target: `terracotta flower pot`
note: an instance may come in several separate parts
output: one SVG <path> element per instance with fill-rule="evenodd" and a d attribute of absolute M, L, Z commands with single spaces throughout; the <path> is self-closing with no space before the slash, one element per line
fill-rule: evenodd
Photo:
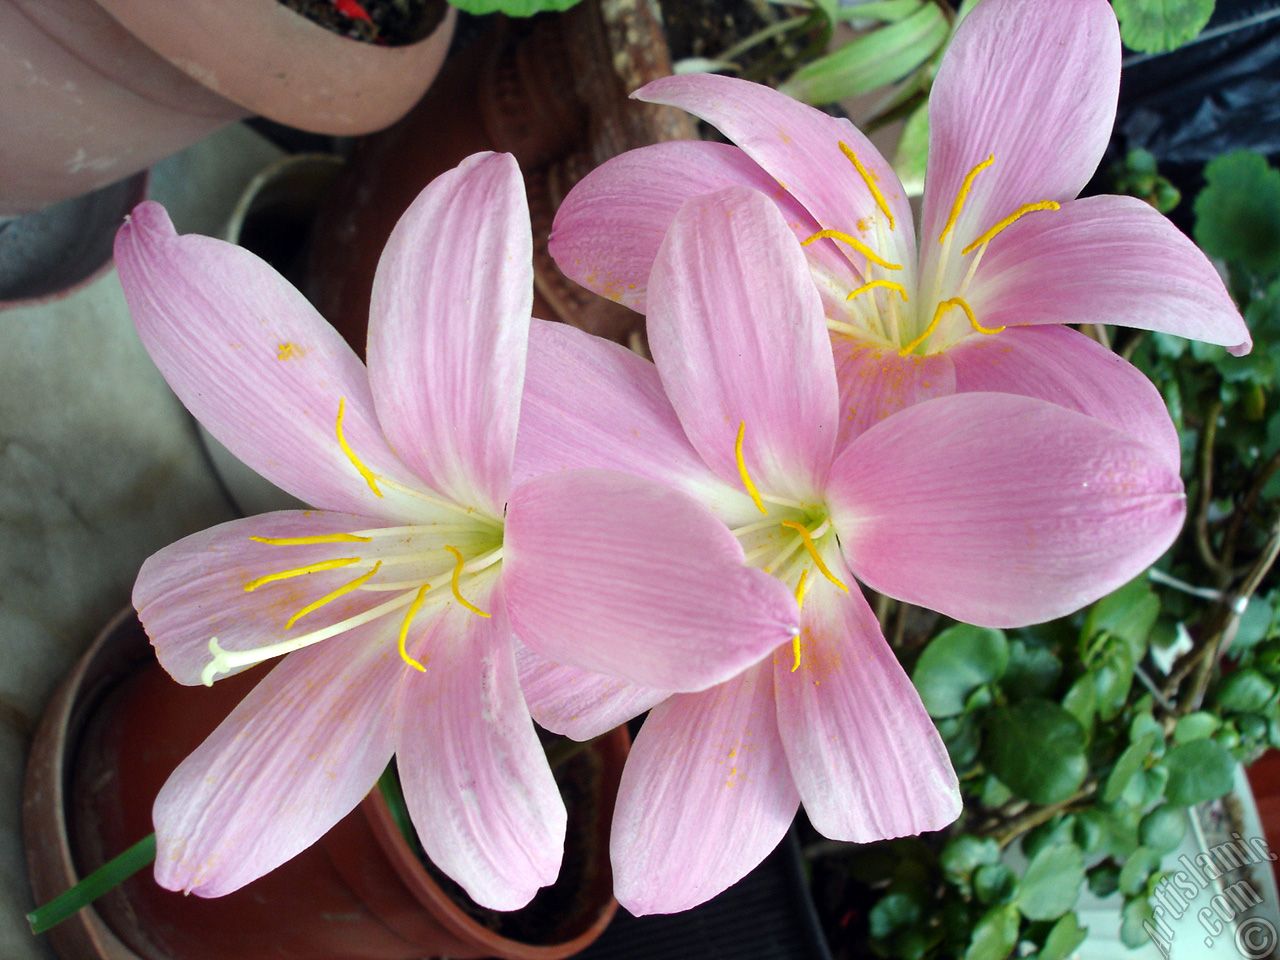
<path fill-rule="evenodd" d="M 6 92 L 0 111 L 0 167 L 6 171 L 0 191 L 0 215 L 19 215 L 119 180 L 180 149 L 231 121 L 256 112 L 284 124 L 320 133 L 347 135 L 379 130 L 402 116 L 430 85 L 446 54 L 456 18 L 451 7 L 434 33 L 407 47 L 385 47 L 347 39 L 308 20 L 273 0 L 0 0 L 0 88 Z"/>
<path fill-rule="evenodd" d="M 586 0 L 563 14 L 543 14 L 528 21 L 505 21 L 450 63 L 421 102 L 398 124 L 361 142 L 318 213 L 302 289 L 327 319 L 363 354 L 372 281 L 380 251 L 398 218 L 427 183 L 471 153 L 485 149 L 512 153 L 519 162 L 525 178 L 533 225 L 535 269 L 534 315 L 564 322 L 625 343 L 642 329 L 641 316 L 589 292 L 564 277 L 547 253 L 547 240 L 556 210 L 571 186 L 606 159 L 633 148 L 663 140 L 695 138 L 696 130 L 688 115 L 674 109 L 630 100 L 629 93 L 672 70 L 657 0 Z"/>
<path fill-rule="evenodd" d="M 67 960 L 263 960 L 285 956 L 319 960 L 419 960 L 424 957 L 557 959 L 580 951 L 603 931 L 614 911 L 607 854 L 612 805 L 629 741 L 622 728 L 561 766 L 557 772 L 569 807 L 568 840 L 562 877 L 521 911 L 501 915 L 458 904 L 452 883 L 424 865 L 407 843 L 377 790 L 315 845 L 266 876 L 223 898 L 206 899 L 162 890 L 146 869 L 48 934 L 54 949 Z M 36 901 L 45 902 L 151 831 L 151 801 L 173 767 L 196 746 L 262 675 L 261 669 L 228 678 L 209 688 L 178 686 L 157 665 L 137 618 L 130 609 L 113 620 L 65 680 L 46 710 L 31 750 L 24 802 L 25 842 Z"/>

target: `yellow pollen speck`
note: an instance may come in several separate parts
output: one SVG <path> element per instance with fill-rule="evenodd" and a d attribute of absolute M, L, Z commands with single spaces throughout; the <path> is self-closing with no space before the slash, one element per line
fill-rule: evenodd
<path fill-rule="evenodd" d="M 954 228 L 962 209 L 968 193 L 978 173 L 990 166 L 994 161 L 994 153 L 985 160 L 979 163 L 967 173 L 958 192 L 947 221 L 939 237 L 939 243 L 943 242 Z"/>
<path fill-rule="evenodd" d="M 863 165 L 854 152 L 846 143 L 840 141 L 838 145 L 843 154 L 850 160 L 866 185 L 879 209 L 888 219 L 888 225 L 890 230 L 894 229 L 895 220 L 885 198 L 879 188 L 877 176 Z"/>
<path fill-rule="evenodd" d="M 279 343 L 277 350 L 277 359 L 281 361 L 303 357 L 308 352 L 307 348 L 301 347 L 291 342 Z"/>
<path fill-rule="evenodd" d="M 1061 206 L 1055 201 L 1041 201 L 1040 202 L 1024 204 L 1013 213 L 1002 219 L 996 224 L 963 249 L 960 254 L 965 255 L 987 243 L 1003 230 L 1028 213 L 1041 210 L 1058 210 Z"/>
<path fill-rule="evenodd" d="M 479 616 L 489 619 L 491 615 L 472 604 L 461 595 L 459 588 L 460 577 L 464 563 L 462 552 L 453 546 L 445 545 L 444 549 L 453 554 L 456 560 L 451 580 L 451 589 L 456 600 L 464 607 Z"/>
<path fill-rule="evenodd" d="M 735 459 L 746 491 L 762 514 L 767 514 L 767 510 L 764 505 L 757 489 L 748 473 L 743 454 L 743 445 L 745 434 L 745 421 L 741 421 L 735 443 Z"/>

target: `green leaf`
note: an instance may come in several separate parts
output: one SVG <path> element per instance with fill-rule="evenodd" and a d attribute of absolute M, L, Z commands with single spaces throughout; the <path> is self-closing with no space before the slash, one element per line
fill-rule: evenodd
<path fill-rule="evenodd" d="M 980 919 L 974 928 L 972 938 L 963 960 L 1005 960 L 1016 945 L 1020 926 L 1020 916 L 1017 907 L 1011 904 L 993 907 Z"/>
<path fill-rule="evenodd" d="M 1175 743 L 1180 744 L 1209 737 L 1218 730 L 1221 725 L 1221 719 L 1214 714 L 1204 711 L 1200 711 L 1186 715 L 1179 719 L 1173 731 L 1173 738 Z"/>
<path fill-rule="evenodd" d="M 941 48 L 949 34 L 949 25 L 939 6 L 930 2 L 908 17 L 857 37 L 838 49 L 805 65 L 777 88 L 781 91 L 804 102 L 819 105 L 866 93 L 907 76 Z"/>
<path fill-rule="evenodd" d="M 1154 808 L 1143 817 L 1139 824 L 1139 838 L 1142 845 L 1161 854 L 1171 852 L 1180 845 L 1185 835 L 1187 826 L 1187 815 L 1185 809 L 1165 802 Z"/>
<path fill-rule="evenodd" d="M 1010 868 L 1001 862 L 981 866 L 974 872 L 973 887 L 978 900 L 987 905 L 1009 902 L 1013 900 L 1017 891 L 1018 881 Z"/>
<path fill-rule="evenodd" d="M 1126 644 L 1120 640 L 1109 643 L 1107 658 L 1090 670 L 1094 679 L 1098 718 L 1103 721 L 1109 721 L 1118 716 L 1127 701 L 1133 680 L 1135 663 Z"/>
<path fill-rule="evenodd" d="M 906 122 L 900 137 L 892 165 L 902 184 L 907 196 L 919 196 L 923 194 L 924 181 L 928 152 L 929 125 L 928 120 L 928 100 L 924 101 L 912 113 Z"/>
<path fill-rule="evenodd" d="M 1194 207 L 1196 218 L 1194 233 L 1197 244 L 1209 254 L 1263 274 L 1270 274 L 1280 269 L 1280 171 L 1270 167 L 1263 156 L 1247 151 L 1234 151 L 1215 158 L 1205 168 L 1206 186 L 1197 198 Z"/>
<path fill-rule="evenodd" d="M 833 16 L 843 20 L 875 20 L 885 22 L 897 22 L 917 12 L 921 6 L 922 0 L 875 0 L 848 7 L 839 7 L 835 0 L 816 0 L 825 7 L 829 5 L 837 11 Z"/>
<path fill-rule="evenodd" d="M 959 834 L 951 839 L 941 851 L 940 860 L 944 875 L 948 881 L 961 890 L 966 896 L 971 892 L 970 881 L 975 870 L 982 866 L 997 863 L 1000 856 L 999 844 L 992 838 L 981 838 L 968 834 Z"/>
<path fill-rule="evenodd" d="M 1120 23 L 1121 35 L 1124 44 L 1131 49 L 1143 53 L 1155 53 L 1173 50 L 1188 43 L 1200 33 L 1214 11 L 1214 0 L 1113 0 L 1114 9 Z"/>
<path fill-rule="evenodd" d="M 1155 733 L 1147 732 L 1140 740 L 1130 743 L 1117 760 L 1105 783 L 1102 793 L 1102 800 L 1109 803 L 1118 799 L 1132 778 L 1143 766 L 1157 737 Z"/>
<path fill-rule="evenodd" d="M 1046 805 L 1066 800 L 1079 788 L 1087 772 L 1084 731 L 1075 717 L 1054 702 L 1032 698 L 1010 707 L 993 711 L 984 744 L 983 755 L 989 769 L 1017 795 L 1032 802 Z"/>
<path fill-rule="evenodd" d="M 1135 896 L 1145 888 L 1148 877 L 1159 867 L 1161 859 L 1160 852 L 1140 845 L 1126 861 L 1119 874 L 1118 885 L 1120 892 L 1126 896 Z"/>
<path fill-rule="evenodd" d="M 1083 942 L 1087 934 L 1087 928 L 1081 926 L 1077 915 L 1072 912 L 1064 915 L 1051 929 L 1039 954 L 1037 960 L 1066 960 Z"/>
<path fill-rule="evenodd" d="M 1163 764 L 1168 771 L 1169 779 L 1166 791 L 1169 802 L 1181 806 L 1187 806 L 1226 795 L 1232 788 L 1235 762 L 1228 751 L 1215 741 L 1205 739 L 1174 746 L 1164 757 Z"/>
<path fill-rule="evenodd" d="M 1216 699 L 1219 706 L 1225 711 L 1240 713 L 1262 713 L 1275 691 L 1275 686 L 1258 671 L 1253 669 L 1242 669 L 1223 678 L 1217 690 Z"/>
<path fill-rule="evenodd" d="M 1087 875 L 1087 880 L 1090 891 L 1098 898 L 1105 898 L 1118 890 L 1120 869 L 1113 861 L 1107 860 L 1090 869 Z"/>
<path fill-rule="evenodd" d="M 1002 688 L 1011 699 L 1018 700 L 1033 696 L 1047 696 L 1055 686 L 1062 672 L 1062 665 L 1058 658 L 1045 648 L 1029 646 L 1016 638 L 1009 645 L 1009 662 L 1001 684 Z"/>
<path fill-rule="evenodd" d="M 1120 933 L 1121 942 L 1132 949 L 1136 949 L 1148 943 L 1150 938 L 1144 925 L 1154 922 L 1153 908 L 1145 895 L 1126 900 L 1122 910 L 1122 921 Z"/>
<path fill-rule="evenodd" d="M 1007 641 L 1002 631 L 958 623 L 944 631 L 931 641 L 922 653 L 912 674 L 912 679 L 930 715 L 938 719 L 953 716 L 964 712 L 966 699 L 979 686 L 999 679 L 1007 668 L 1009 656 Z"/>
<path fill-rule="evenodd" d="M 921 915 L 921 906 L 917 898 L 903 891 L 893 891 L 881 898 L 870 910 L 868 916 L 871 936 L 878 939 L 884 939 L 900 929 L 918 922 Z"/>
<path fill-rule="evenodd" d="M 1085 637 L 1091 637 L 1104 632 L 1125 641 L 1134 660 L 1140 660 L 1146 649 L 1150 632 L 1160 612 L 1160 602 L 1150 585 L 1147 575 L 1143 574 L 1099 600 L 1089 609 L 1084 630 Z"/>
<path fill-rule="evenodd" d="M 1088 734 L 1091 730 L 1095 719 L 1097 698 L 1095 679 L 1092 674 L 1087 673 L 1077 678 L 1062 700 L 1063 707 L 1077 719 Z"/>
<path fill-rule="evenodd" d="M 1082 851 L 1074 845 L 1045 846 L 1031 859 L 1023 876 L 1020 891 L 1015 902 L 1022 914 L 1031 920 L 1051 920 L 1062 916 L 1074 906 L 1085 878 L 1085 870 Z"/>

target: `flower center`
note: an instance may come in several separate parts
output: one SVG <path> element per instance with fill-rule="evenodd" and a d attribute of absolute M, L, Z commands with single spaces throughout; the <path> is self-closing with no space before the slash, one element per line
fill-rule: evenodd
<path fill-rule="evenodd" d="M 760 493 L 750 476 L 743 455 L 746 427 L 741 422 L 735 446 L 735 456 L 744 487 L 756 506 L 768 518 L 731 529 L 742 545 L 747 563 L 774 575 L 794 590 L 798 604 L 802 606 L 810 584 L 810 573 L 813 569 L 847 594 L 849 588 L 831 571 L 822 554 L 839 549 L 825 506 L 804 504 Z M 799 635 L 792 639 L 793 671 L 797 670 L 801 661 L 801 640 Z"/>
<path fill-rule="evenodd" d="M 837 144 L 864 182 L 879 212 L 858 221 L 857 230 L 863 236 L 824 227 L 801 242 L 804 247 L 821 240 L 835 240 L 849 249 L 845 254 L 857 282 L 847 295 L 842 316 L 826 318 L 831 332 L 897 351 L 900 356 L 940 353 L 972 333 L 991 335 L 1005 328 L 984 326 L 964 296 L 991 239 L 1030 212 L 1059 209 L 1059 204 L 1050 200 L 1024 204 L 973 239 L 955 254 L 952 249 L 956 228 L 969 193 L 977 177 L 996 162 L 993 154 L 973 167 L 963 180 L 937 242 L 942 246 L 930 277 L 919 276 L 914 285 L 904 265 L 892 263 L 878 251 L 889 249 L 896 223 L 873 171 L 868 169 L 845 142 Z"/>

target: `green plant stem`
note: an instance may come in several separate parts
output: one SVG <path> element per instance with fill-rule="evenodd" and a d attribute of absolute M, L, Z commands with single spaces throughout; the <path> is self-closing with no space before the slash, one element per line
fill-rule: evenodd
<path fill-rule="evenodd" d="M 765 27 L 731 47 L 723 51 L 712 59 L 718 62 L 727 63 L 733 62 L 740 56 L 756 46 L 805 23 L 811 19 L 811 14 L 793 16 Z"/>
<path fill-rule="evenodd" d="M 1180 700 L 1180 714 L 1185 715 L 1199 709 L 1202 702 L 1220 653 L 1226 649 L 1234 638 L 1247 602 L 1280 556 L 1280 519 L 1272 525 L 1269 541 L 1238 591 L 1233 594 L 1229 603 L 1224 601 L 1218 608 L 1226 612 L 1220 627 L 1210 633 L 1211 639 L 1202 650 L 1193 669 L 1191 685 L 1188 695 Z"/>
<path fill-rule="evenodd" d="M 1200 450 L 1200 487 L 1198 504 L 1194 525 L 1194 537 L 1197 549 L 1202 560 L 1219 578 L 1218 589 L 1226 589 L 1230 579 L 1230 571 L 1214 553 L 1209 539 L 1208 516 L 1213 494 L 1213 455 L 1218 424 L 1223 405 L 1221 399 L 1215 399 L 1212 404 L 1203 429 Z"/>
<path fill-rule="evenodd" d="M 1244 521 L 1252 512 L 1262 491 L 1280 466 L 1280 450 L 1277 450 L 1266 462 L 1258 473 L 1246 494 L 1233 514 L 1223 540 L 1223 563 L 1229 567 L 1234 566 L 1235 551 L 1240 530 Z"/>
<path fill-rule="evenodd" d="M 62 922 L 154 861 L 156 853 L 156 838 L 152 833 L 83 879 L 72 888 L 27 915 L 27 919 L 34 934 L 43 933 Z"/>
<path fill-rule="evenodd" d="M 1002 849 L 1008 846 L 1011 842 L 1040 824 L 1044 823 L 1060 813 L 1065 812 L 1092 796 L 1097 790 L 1098 782 L 1094 780 L 1088 782 L 1072 796 L 1055 804 L 1034 808 L 1008 822 L 1004 823 L 1001 829 L 993 830 L 989 835 L 994 837 Z"/>

